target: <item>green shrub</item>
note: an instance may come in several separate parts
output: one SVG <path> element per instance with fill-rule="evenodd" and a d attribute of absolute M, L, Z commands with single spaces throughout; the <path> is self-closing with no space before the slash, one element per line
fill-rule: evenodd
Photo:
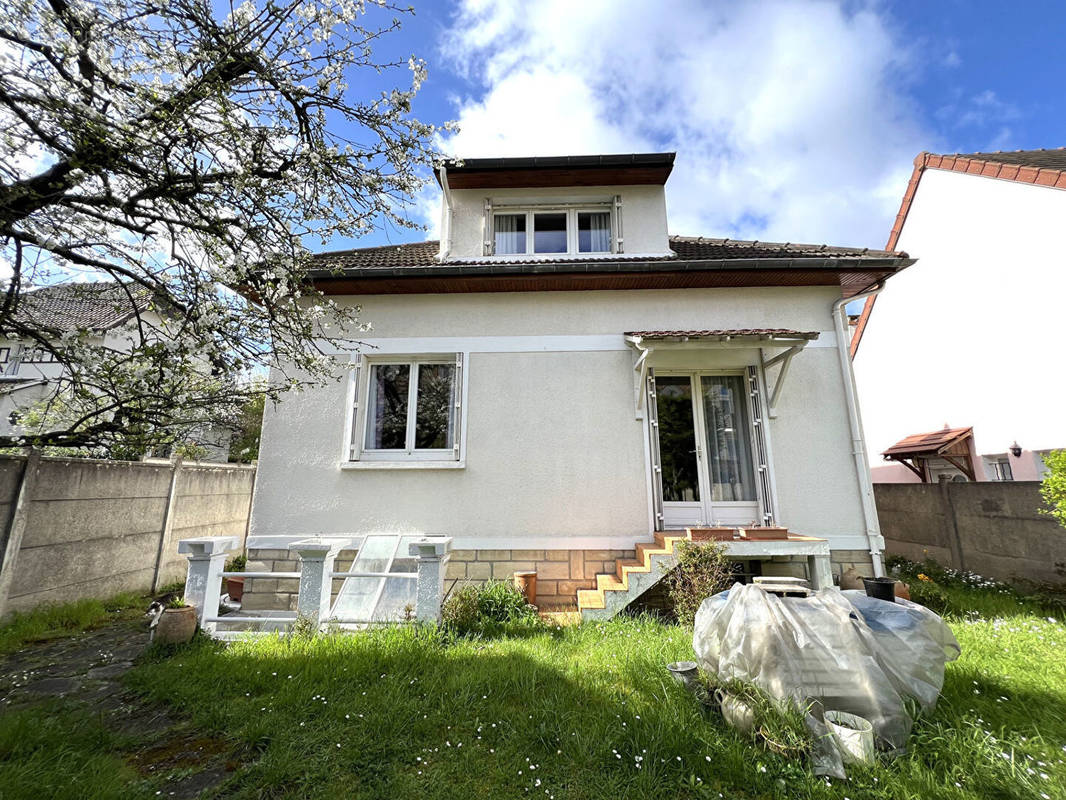
<path fill-rule="evenodd" d="M 1044 455 L 1043 459 L 1048 470 L 1043 479 L 1041 487 L 1041 495 L 1049 507 L 1044 512 L 1056 518 L 1062 527 L 1066 527 L 1066 450 L 1057 450 Z"/>
<path fill-rule="evenodd" d="M 696 612 L 703 600 L 728 588 L 734 581 L 731 562 L 727 558 L 723 547 L 716 542 L 702 542 L 698 543 L 682 540 L 676 544 L 677 565 L 663 579 L 667 596 L 679 623 L 688 627 L 693 627 Z"/>
<path fill-rule="evenodd" d="M 242 572 L 246 570 L 247 558 L 245 554 L 240 554 L 229 559 L 225 565 L 224 571 L 231 572 Z"/>
<path fill-rule="evenodd" d="M 448 597 L 442 608 L 442 620 L 447 627 L 460 634 L 478 634 L 493 633 L 516 627 L 536 627 L 541 623 L 535 607 L 526 603 L 524 596 L 513 584 L 499 581 L 489 581 L 481 585 L 469 584 L 462 586 Z"/>

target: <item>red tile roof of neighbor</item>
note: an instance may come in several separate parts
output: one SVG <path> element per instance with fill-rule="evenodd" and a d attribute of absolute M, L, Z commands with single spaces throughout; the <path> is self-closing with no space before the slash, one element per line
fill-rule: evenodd
<path fill-rule="evenodd" d="M 886 245 L 887 250 L 894 250 L 913 202 L 922 175 L 926 169 L 939 169 L 1066 190 L 1066 148 L 1019 151 L 941 155 L 922 151 L 915 159 L 914 168 Z M 877 298 L 873 296 L 866 299 L 850 343 L 850 355 L 854 358 Z"/>
<path fill-rule="evenodd" d="M 312 256 L 311 276 L 323 290 L 346 293 L 481 291 L 523 291 L 540 289 L 625 288 L 681 288 L 693 286 L 814 285 L 840 285 L 846 295 L 855 294 L 914 262 L 905 253 L 818 245 L 670 236 L 671 253 L 659 256 L 608 254 L 576 258 L 499 259 L 494 257 L 438 260 L 439 242 L 432 241 L 322 253 Z"/>
<path fill-rule="evenodd" d="M 972 435 L 973 427 L 959 428 L 946 428 L 933 432 L 910 435 L 901 440 L 883 452 L 882 456 L 912 454 L 935 454 L 956 443 L 961 439 Z"/>

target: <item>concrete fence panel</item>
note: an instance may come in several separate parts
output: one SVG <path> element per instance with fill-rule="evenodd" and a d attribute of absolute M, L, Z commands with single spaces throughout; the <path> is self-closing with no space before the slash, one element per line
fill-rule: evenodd
<path fill-rule="evenodd" d="M 147 591 L 184 578 L 186 563 L 176 550 L 178 539 L 210 535 L 232 535 L 244 542 L 255 474 L 254 466 L 124 462 L 83 459 L 43 458 L 34 453 L 29 457 L 0 457 L 0 521 L 4 524 L 0 566 L 0 617 L 42 605 L 69 602 L 89 597 L 103 598 L 125 590 Z"/>
<path fill-rule="evenodd" d="M 947 482 L 938 484 L 875 484 L 875 496 L 882 533 L 885 538 L 887 552 L 916 560 L 930 557 L 942 564 L 1007 581 L 1059 585 L 1066 584 L 1066 530 L 1042 511 L 1045 506 L 1039 492 L 1039 482 L 989 482 L 961 483 Z"/>

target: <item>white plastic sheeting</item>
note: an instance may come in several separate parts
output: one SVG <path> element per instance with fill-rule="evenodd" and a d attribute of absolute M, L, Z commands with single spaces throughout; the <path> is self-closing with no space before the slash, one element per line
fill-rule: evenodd
<path fill-rule="evenodd" d="M 823 710 L 844 711 L 870 720 L 880 747 L 897 750 L 904 747 L 913 722 L 907 707 L 915 702 L 924 712 L 933 710 L 943 684 L 945 663 L 957 658 L 962 651 L 952 633 L 939 616 L 919 605 L 903 600 L 893 603 L 866 597 L 863 592 L 825 589 L 807 598 L 779 598 L 756 586 L 736 584 L 731 589 L 705 600 L 696 614 L 693 645 L 700 665 L 723 681 L 738 680 L 752 683 L 777 699 L 794 701 L 801 709 L 818 699 Z"/>

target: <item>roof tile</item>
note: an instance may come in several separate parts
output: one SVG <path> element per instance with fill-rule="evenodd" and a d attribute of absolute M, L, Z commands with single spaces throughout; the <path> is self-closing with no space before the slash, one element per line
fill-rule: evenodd
<path fill-rule="evenodd" d="M 60 331 L 105 330 L 121 324 L 137 313 L 145 311 L 151 304 L 151 295 L 142 287 L 131 288 L 115 282 L 67 283 L 33 289 L 22 295 L 15 316 L 17 322 Z"/>
<path fill-rule="evenodd" d="M 583 258 L 568 258 L 563 262 L 557 259 L 550 263 L 592 264 L 597 262 L 636 259 L 649 262 L 690 261 L 732 259 L 788 259 L 844 257 L 849 258 L 907 258 L 906 254 L 862 248 L 834 247 L 826 245 L 765 242 L 714 238 L 671 236 L 670 241 L 672 254 L 652 257 L 613 254 Z M 432 240 L 425 242 L 364 248 L 321 253 L 313 255 L 312 268 L 342 272 L 410 267 L 419 268 L 438 266 L 439 241 Z M 498 263 L 510 265 L 544 263 L 544 259 L 507 261 L 480 258 L 476 259 L 449 259 L 447 265 Z"/>

